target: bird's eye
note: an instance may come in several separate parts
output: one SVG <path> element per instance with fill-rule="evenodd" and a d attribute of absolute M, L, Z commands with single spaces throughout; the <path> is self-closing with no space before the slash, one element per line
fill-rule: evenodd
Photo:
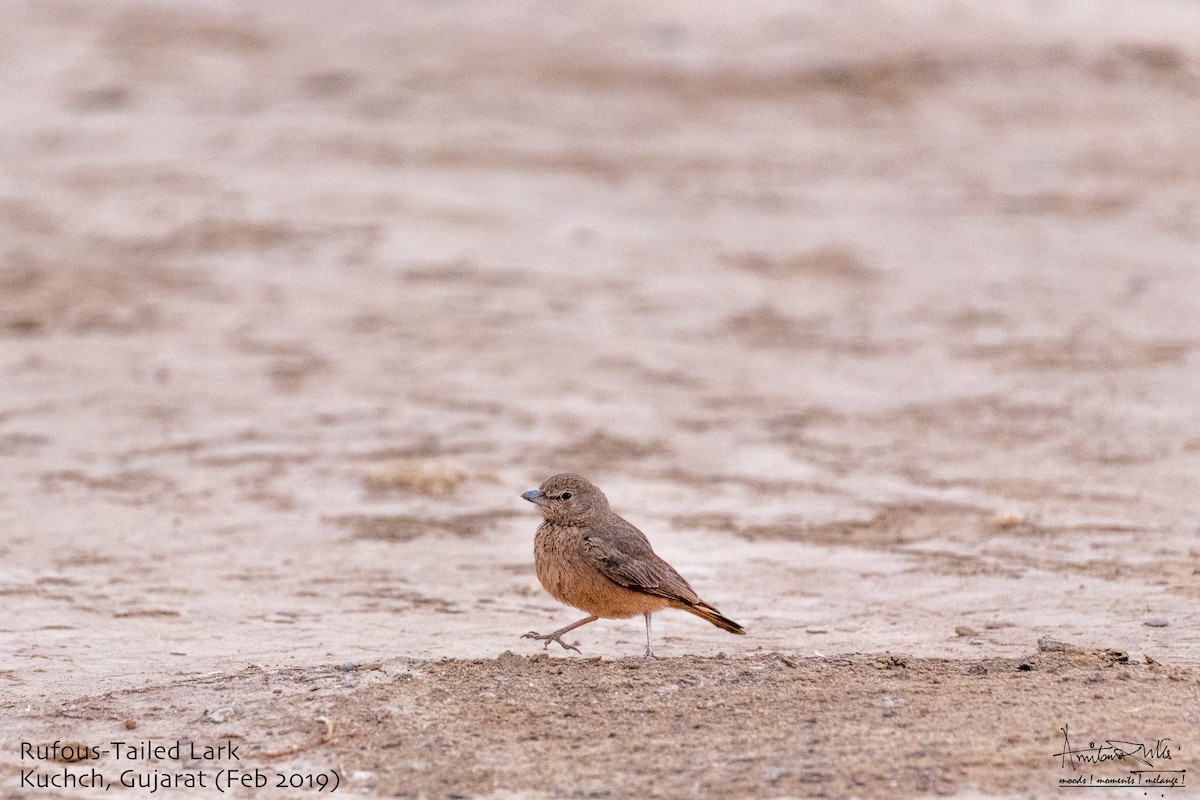
<path fill-rule="evenodd" d="M 562 500 L 570 500 L 573 496 L 571 492 L 568 491 L 561 493 L 560 498 Z"/>

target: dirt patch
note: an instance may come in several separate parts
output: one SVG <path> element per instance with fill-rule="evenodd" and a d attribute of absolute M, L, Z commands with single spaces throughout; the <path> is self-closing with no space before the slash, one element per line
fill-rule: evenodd
<path fill-rule="evenodd" d="M 476 537 L 505 518 L 516 516 L 513 512 L 495 511 L 476 514 L 461 515 L 444 519 L 440 519 L 399 515 L 353 515 L 331 518 L 330 521 L 339 526 L 351 530 L 353 537 L 386 541 L 407 541 L 426 536 L 435 537 L 439 536 Z"/>
<path fill-rule="evenodd" d="M 139 737 L 237 742 L 243 767 L 297 774 L 336 770 L 350 793 L 414 798 L 518 795 L 528 797 L 609 797 L 864 796 L 898 798 L 963 792 L 1052 794 L 1062 779 L 1129 777 L 1130 762 L 1075 765 L 1064 755 L 1064 732 L 1076 749 L 1087 749 L 1090 741 L 1117 739 L 1163 771 L 1190 767 L 1195 749 L 1197 674 L 1193 668 L 1130 663 L 1126 654 L 1045 642 L 1042 651 L 1023 658 L 925 659 L 893 654 L 853 655 L 824 659 L 781 653 L 739 657 L 600 660 L 505 654 L 492 660 L 390 661 L 284 670 L 259 668 L 73 700 L 65 706 L 90 729 L 133 725 Z M 95 765 L 112 776 L 117 764 L 102 758 Z"/>

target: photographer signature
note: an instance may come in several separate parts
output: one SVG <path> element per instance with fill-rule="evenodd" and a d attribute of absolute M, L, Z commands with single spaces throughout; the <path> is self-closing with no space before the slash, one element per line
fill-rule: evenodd
<path fill-rule="evenodd" d="M 1074 771 L 1079 763 L 1096 764 L 1112 761 L 1122 761 L 1127 759 L 1136 764 L 1151 768 L 1155 767 L 1152 760 L 1171 760 L 1170 739 L 1162 738 L 1154 740 L 1153 744 L 1108 739 L 1098 746 L 1094 741 L 1089 742 L 1087 748 L 1074 749 L 1071 744 L 1068 730 L 1069 726 L 1065 724 L 1061 729 L 1063 736 L 1063 750 L 1052 755 L 1060 758 L 1062 769 L 1069 764 Z"/>

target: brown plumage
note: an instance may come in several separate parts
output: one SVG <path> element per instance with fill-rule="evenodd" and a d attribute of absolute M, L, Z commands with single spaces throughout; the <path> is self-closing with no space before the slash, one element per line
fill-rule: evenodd
<path fill-rule="evenodd" d="M 668 607 L 688 611 L 732 633 L 745 634 L 741 625 L 721 615 L 719 611 L 702 600 L 672 566 L 657 556 L 643 533 L 611 510 L 603 492 L 581 476 L 563 472 L 546 480 L 539 488 L 521 495 L 538 506 L 545 518 L 535 534 L 535 569 L 542 586 L 558 600 L 587 612 L 591 616 L 546 636 L 531 631 L 525 637 L 557 643 L 568 649 L 579 649 L 562 641 L 562 634 L 600 618 L 625 618 L 642 614 L 646 620 L 647 638 L 646 656 L 650 658 L 650 614 Z"/>

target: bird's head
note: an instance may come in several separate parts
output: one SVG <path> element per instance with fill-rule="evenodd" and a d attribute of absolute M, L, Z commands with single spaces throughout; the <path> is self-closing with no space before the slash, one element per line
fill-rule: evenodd
<path fill-rule="evenodd" d="M 560 473 L 544 481 L 539 488 L 522 493 L 522 497 L 538 506 L 546 521 L 574 525 L 584 524 L 603 517 L 609 508 L 607 499 L 601 490 L 579 475 L 572 473 Z"/>

